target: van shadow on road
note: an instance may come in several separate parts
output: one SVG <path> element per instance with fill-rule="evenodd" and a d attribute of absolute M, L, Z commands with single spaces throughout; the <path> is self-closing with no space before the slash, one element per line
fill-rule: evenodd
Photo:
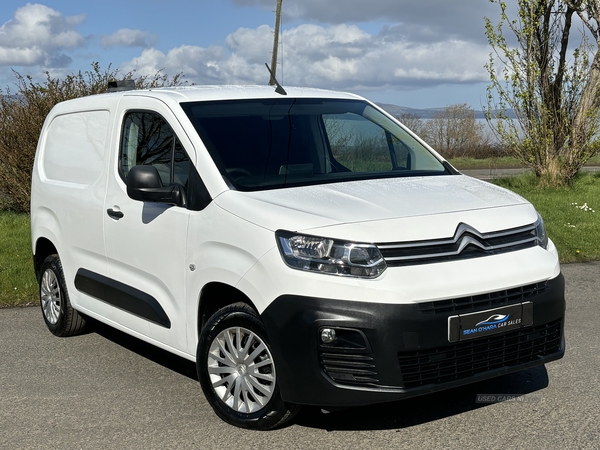
<path fill-rule="evenodd" d="M 321 413 L 319 408 L 311 407 L 305 407 L 294 420 L 295 424 L 306 427 L 331 431 L 370 430 L 398 430 L 461 414 L 490 405 L 476 402 L 476 394 L 523 395 L 533 393 L 548 387 L 549 379 L 545 365 L 531 369 L 461 387 L 395 402 L 351 408 L 331 413 L 326 415 Z"/>
<path fill-rule="evenodd" d="M 198 382 L 195 363 L 180 357 L 136 338 L 95 320 L 87 318 L 90 324 L 90 331 L 95 333 L 111 342 L 143 357 L 174 372 L 187 377 Z"/>
<path fill-rule="evenodd" d="M 402 429 L 465 413 L 489 405 L 475 402 L 477 394 L 523 395 L 540 391 L 550 384 L 546 367 L 542 366 L 457 388 L 400 401 L 345 409 L 327 414 L 322 413 L 320 408 L 305 406 L 294 420 L 285 426 L 298 425 L 304 427 L 333 431 Z M 108 340 L 155 363 L 176 373 L 197 381 L 196 367 L 193 362 L 177 356 L 101 323 L 91 320 L 91 331 Z"/>

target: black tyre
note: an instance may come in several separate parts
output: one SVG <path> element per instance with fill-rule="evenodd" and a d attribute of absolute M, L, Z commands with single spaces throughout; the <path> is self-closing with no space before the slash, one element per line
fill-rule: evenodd
<path fill-rule="evenodd" d="M 84 331 L 86 323 L 83 317 L 76 311 L 71 306 L 67 290 L 61 263 L 58 255 L 54 254 L 47 257 L 42 265 L 39 280 L 40 303 L 45 323 L 50 331 L 56 336 L 63 337 L 75 335 Z"/>
<path fill-rule="evenodd" d="M 272 429 L 291 419 L 299 410 L 300 406 L 285 403 L 280 396 L 274 362 L 262 322 L 248 305 L 234 304 L 220 310 L 213 315 L 202 331 L 197 350 L 197 367 L 200 384 L 209 403 L 220 418 L 233 425 L 243 428 L 263 430 Z"/>

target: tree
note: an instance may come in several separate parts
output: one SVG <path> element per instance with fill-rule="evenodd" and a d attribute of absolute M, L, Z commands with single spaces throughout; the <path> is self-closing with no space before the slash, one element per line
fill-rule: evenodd
<path fill-rule="evenodd" d="M 600 55 L 597 51 L 600 40 L 599 26 L 600 8 L 598 0 L 517 0 L 518 18 L 508 18 L 506 3 L 500 0 L 489 0 L 500 6 L 501 18 L 496 26 L 486 17 L 486 35 L 493 50 L 487 67 L 492 82 L 488 88 L 487 109 L 488 120 L 498 137 L 511 153 L 533 169 L 542 185 L 555 186 L 569 184 L 586 161 L 597 152 L 600 146 L 600 96 Z M 573 46 L 572 37 L 578 32 L 572 23 L 578 16 L 588 32 L 581 33 L 578 45 Z M 506 35 L 509 31 L 516 39 L 516 45 L 512 47 Z M 496 57 L 503 65 L 499 73 L 495 66 Z M 506 114 L 511 108 L 516 118 L 512 119 Z"/>
<path fill-rule="evenodd" d="M 417 114 L 405 112 L 400 114 L 400 115 L 396 117 L 398 120 L 412 131 L 419 136 L 423 134 L 424 127 L 425 121 Z"/>
<path fill-rule="evenodd" d="M 426 121 L 423 128 L 422 133 L 425 140 L 435 149 L 446 157 L 453 157 L 460 156 L 475 148 L 489 145 L 489 139 L 485 132 L 485 125 L 481 123 L 477 122 L 474 110 L 468 104 L 456 104 L 450 105 L 434 114 L 433 118 Z"/>
<path fill-rule="evenodd" d="M 8 88 L 4 91 L 0 89 L 0 191 L 9 197 L 9 208 L 23 212 L 29 212 L 29 205 L 32 167 L 38 140 L 45 118 L 54 105 L 62 101 L 84 96 L 106 92 L 108 81 L 119 79 L 131 79 L 134 73 L 119 74 L 118 70 L 102 70 L 98 63 L 93 63 L 91 70 L 66 76 L 64 79 L 53 78 L 46 72 L 46 80 L 42 83 L 34 81 L 32 77 L 14 72 L 16 79 L 16 89 L 14 93 Z M 136 76 L 135 81 L 137 88 L 145 88 L 178 85 L 182 80 L 182 74 L 177 74 L 173 78 L 159 72 L 153 76 Z"/>

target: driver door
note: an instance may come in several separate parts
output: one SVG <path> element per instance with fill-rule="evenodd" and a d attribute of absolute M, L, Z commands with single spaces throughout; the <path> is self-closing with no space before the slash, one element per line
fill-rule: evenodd
<path fill-rule="evenodd" d="M 157 170 L 164 186 L 179 184 L 185 187 L 192 164 L 189 155 L 195 156 L 193 149 L 170 109 L 160 101 L 146 98 L 124 97 L 120 106 L 122 118 L 119 140 L 119 151 L 114 154 L 113 169 L 115 175 L 109 177 L 105 202 L 105 235 L 109 277 L 106 281 L 108 295 L 106 301 L 113 306 L 113 318 L 119 325 L 172 349 L 182 351 L 186 349 L 185 317 L 186 252 L 189 211 L 184 207 L 158 203 L 151 203 L 134 200 L 127 195 L 126 180 L 129 170 L 135 165 L 153 165 Z"/>

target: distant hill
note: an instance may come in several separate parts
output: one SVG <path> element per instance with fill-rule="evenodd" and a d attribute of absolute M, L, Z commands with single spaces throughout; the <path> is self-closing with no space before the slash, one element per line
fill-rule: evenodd
<path fill-rule="evenodd" d="M 399 116 L 403 114 L 413 114 L 417 116 L 422 119 L 429 119 L 433 118 L 436 113 L 441 111 L 445 109 L 445 107 L 433 108 L 420 109 L 416 108 L 412 108 L 390 104 L 380 103 L 376 104 L 387 112 L 395 117 Z M 479 110 L 475 110 L 475 115 L 476 119 L 486 119 L 483 111 Z M 509 117 L 515 117 L 511 109 L 507 111 Z"/>

